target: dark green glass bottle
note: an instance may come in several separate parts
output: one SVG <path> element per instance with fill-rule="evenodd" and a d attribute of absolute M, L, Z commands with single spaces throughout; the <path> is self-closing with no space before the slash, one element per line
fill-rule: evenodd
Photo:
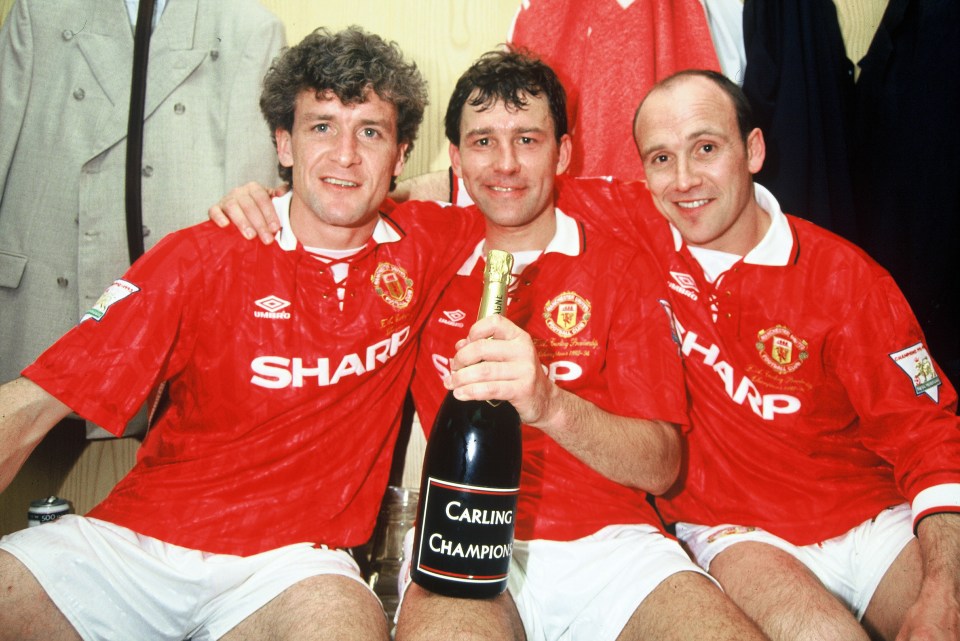
<path fill-rule="evenodd" d="M 428 590 L 450 597 L 485 598 L 496 596 L 505 590 L 512 551 L 522 455 L 520 418 L 511 404 L 500 401 L 460 401 L 448 392 L 441 406 L 429 436 L 423 466 L 411 570 L 412 580 Z M 487 255 L 484 290 L 478 318 L 503 313 L 512 269 L 512 254 L 492 249 Z"/>

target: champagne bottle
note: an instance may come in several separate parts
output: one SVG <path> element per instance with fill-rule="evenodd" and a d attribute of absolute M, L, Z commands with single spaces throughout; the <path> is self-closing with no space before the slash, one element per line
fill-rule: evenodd
<path fill-rule="evenodd" d="M 449 391 L 441 406 L 428 439 L 423 466 L 411 569 L 412 581 L 433 592 L 452 597 L 486 598 L 495 596 L 505 591 L 512 551 L 522 454 L 520 418 L 511 404 L 500 401 L 457 400 Z M 479 318 L 503 312 L 506 304 L 506 291 L 510 282 L 513 256 L 506 252 L 491 250 L 487 256 Z"/>

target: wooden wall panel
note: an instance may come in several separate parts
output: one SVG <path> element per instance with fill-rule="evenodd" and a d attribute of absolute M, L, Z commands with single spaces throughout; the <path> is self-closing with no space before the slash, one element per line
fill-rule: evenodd
<path fill-rule="evenodd" d="M 60 424 L 52 430 L 36 449 L 12 483 L 0 495 L 0 535 L 26 527 L 29 501 L 54 494 L 69 499 L 78 513 L 83 513 L 102 500 L 117 481 L 127 472 L 134 462 L 139 441 L 132 439 L 116 439 L 87 441 L 82 423 L 75 421 Z"/>

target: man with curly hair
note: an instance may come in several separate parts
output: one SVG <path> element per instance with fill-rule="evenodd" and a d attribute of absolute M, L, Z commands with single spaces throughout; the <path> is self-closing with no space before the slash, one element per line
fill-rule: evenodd
<path fill-rule="evenodd" d="M 168 236 L 112 284 L 83 320 L 12 382 L 0 388 L 0 487 L 5 487 L 43 435 L 71 410 L 119 434 L 130 415 L 158 388 L 163 390 L 135 467 L 92 512 L 21 531 L 0 540 L 0 639 L 321 639 L 386 640 L 389 635 L 382 609 L 347 550 L 369 539 L 387 481 L 404 398 L 412 374 L 416 336 L 480 223 L 447 215 L 436 205 L 407 206 L 385 215 L 379 208 L 413 144 L 426 101 L 421 73 L 390 43 L 354 27 L 338 33 L 317 30 L 277 59 L 265 79 L 261 107 L 273 131 L 281 173 L 293 190 L 275 202 L 283 223 L 274 244 L 251 243 L 208 222 Z"/>

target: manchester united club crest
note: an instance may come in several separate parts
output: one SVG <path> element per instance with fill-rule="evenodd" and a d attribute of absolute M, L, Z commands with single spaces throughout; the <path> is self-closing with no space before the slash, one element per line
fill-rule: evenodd
<path fill-rule="evenodd" d="M 796 371 L 808 357 L 807 342 L 797 336 L 785 326 L 779 325 L 758 332 L 758 339 L 755 345 L 763 362 L 775 371 L 781 374 L 786 374 Z"/>
<path fill-rule="evenodd" d="M 408 306 L 413 296 L 413 282 L 402 268 L 388 263 L 380 263 L 371 278 L 376 293 L 387 303 L 397 310 L 402 310 Z"/>
<path fill-rule="evenodd" d="M 585 328 L 590 318 L 591 304 L 576 293 L 568 291 L 556 296 L 545 304 L 543 314 L 547 327 L 556 334 L 564 338 L 570 338 L 577 334 Z"/>

